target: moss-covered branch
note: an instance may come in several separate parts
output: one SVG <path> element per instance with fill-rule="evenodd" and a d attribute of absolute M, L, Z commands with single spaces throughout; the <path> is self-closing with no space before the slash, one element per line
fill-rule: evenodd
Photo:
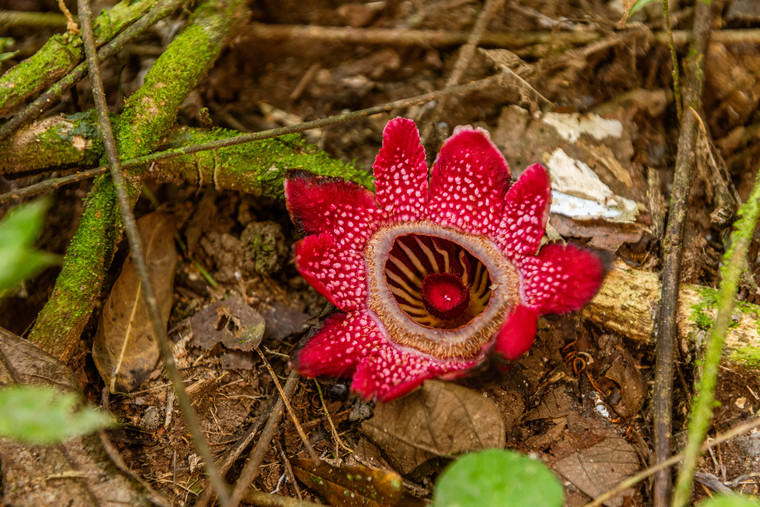
<path fill-rule="evenodd" d="M 212 65 L 233 33 L 241 17 L 242 0 L 208 0 L 197 7 L 188 25 L 171 43 L 146 76 L 143 87 L 127 99 L 116 132 L 121 158 L 131 158 L 146 154 L 153 150 L 167 133 L 182 102 Z M 64 361 L 70 357 L 99 295 L 104 277 L 113 257 L 115 246 L 121 236 L 122 227 L 110 178 L 104 175 L 96 181 L 87 199 L 80 225 L 67 251 L 62 271 L 58 278 L 51 298 L 41 312 L 30 336 L 30 340 Z M 145 167 L 135 167 L 125 177 L 133 204 L 138 195 Z"/>
<path fill-rule="evenodd" d="M 596 296 L 581 312 L 582 317 L 636 341 L 654 345 L 654 317 L 658 312 L 661 284 L 657 274 L 631 268 L 620 262 L 608 276 L 602 288 Z M 707 341 L 707 333 L 714 323 L 718 294 L 716 289 L 687 284 L 681 284 L 677 317 L 679 336 L 692 344 L 701 344 Z M 760 306 L 737 301 L 726 338 L 725 359 L 737 366 L 744 366 L 760 370 Z"/>
<path fill-rule="evenodd" d="M 44 46 L 31 57 L 11 69 L 0 77 L 0 115 L 9 111 L 27 98 L 39 92 L 61 78 L 78 64 L 84 57 L 81 36 L 68 33 L 53 35 Z M 111 9 L 103 12 L 96 18 L 94 28 L 97 46 L 101 46 L 117 35 L 120 31 L 140 17 L 156 4 L 158 0 L 124 0 Z"/>
<path fill-rule="evenodd" d="M 83 113 L 50 117 L 23 128 L 8 139 L 0 143 L 0 174 L 7 174 L 31 172 L 59 166 L 74 165 L 90 166 L 98 163 L 104 154 L 95 112 L 91 110 Z"/>
<path fill-rule="evenodd" d="M 276 138 L 220 149 L 215 152 L 204 152 L 167 159 L 156 164 L 156 178 L 161 179 L 179 179 L 197 185 L 213 185 L 218 189 L 237 190 L 252 194 L 279 198 L 283 197 L 283 177 L 288 169 L 300 168 L 318 174 L 348 179 L 371 188 L 373 184 L 372 175 L 343 162 L 331 158 L 313 146 L 307 145 L 299 134 L 291 134 Z M 183 127 L 173 132 L 169 139 L 172 144 L 161 147 L 166 148 L 197 144 L 235 136 L 237 132 L 221 129 L 206 131 L 191 129 Z"/>
<path fill-rule="evenodd" d="M 373 186 L 371 176 L 364 171 L 331 158 L 303 141 L 300 135 L 292 134 L 279 137 L 211 151 L 171 158 L 157 163 L 151 176 L 160 180 L 180 180 L 199 185 L 215 185 L 218 189 L 239 190 L 250 194 L 282 197 L 282 178 L 287 169 L 300 168 L 318 174 L 348 179 L 369 187 Z M 74 115 L 52 117 L 24 129 L 0 146 L 0 174 L 27 172 L 65 165 L 94 165 L 103 157 L 103 146 L 97 126 L 94 110 Z M 223 129 L 207 130 L 176 126 L 161 144 L 159 151 L 205 143 L 214 140 L 235 137 L 239 132 Z M 118 117 L 112 117 L 115 126 L 122 120 Z"/>

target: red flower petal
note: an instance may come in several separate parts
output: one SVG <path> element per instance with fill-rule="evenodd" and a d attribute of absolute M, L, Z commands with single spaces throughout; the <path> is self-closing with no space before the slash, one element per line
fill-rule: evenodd
<path fill-rule="evenodd" d="M 370 349 L 376 346 L 381 339 L 379 330 L 373 319 L 369 317 L 365 309 L 351 313 L 336 313 L 325 320 L 315 334 L 309 338 L 305 345 L 295 353 L 291 360 L 291 366 L 300 374 L 307 377 L 327 376 L 334 377 L 348 377 L 352 376 L 357 364 L 364 359 Z"/>
<path fill-rule="evenodd" d="M 361 252 L 366 245 L 367 240 L 375 230 L 379 222 L 383 221 L 383 213 L 377 207 L 372 192 L 354 183 L 339 179 L 319 176 L 303 171 L 291 171 L 285 181 L 285 193 L 287 206 L 292 219 L 301 232 L 305 234 L 331 233 L 340 245 Z"/>
<path fill-rule="evenodd" d="M 378 203 L 389 215 L 391 219 L 409 221 L 419 219 L 423 214 L 428 195 L 428 170 L 425 158 L 425 151 L 421 144 L 417 128 L 413 121 L 402 118 L 395 118 L 386 125 L 383 134 L 383 145 L 373 165 L 373 169 L 376 180 L 376 198 Z"/>
<path fill-rule="evenodd" d="M 494 350 L 509 360 L 515 360 L 529 350 L 535 338 L 537 331 L 537 323 L 538 315 L 536 311 L 523 305 L 519 305 L 510 316 L 497 336 Z"/>
<path fill-rule="evenodd" d="M 515 260 L 524 256 L 535 255 L 538 250 L 541 239 L 544 233 L 549 215 L 549 205 L 551 201 L 551 189 L 549 175 L 545 168 L 540 164 L 534 164 L 526 169 L 520 177 L 509 190 L 505 201 L 503 215 L 498 234 L 498 241 L 506 255 Z"/>
<path fill-rule="evenodd" d="M 490 140 L 486 131 L 467 126 L 457 128 L 452 136 L 442 146 L 432 170 L 428 217 L 442 225 L 452 225 L 472 234 L 484 234 L 494 237 L 501 219 L 504 199 L 511 174 L 503 156 Z"/>
<path fill-rule="evenodd" d="M 558 245 L 545 245 L 536 257 L 527 257 L 522 260 L 520 266 L 523 276 L 523 289 L 526 305 L 536 310 L 539 315 L 551 313 L 564 313 L 578 310 L 592 298 L 600 288 L 606 273 L 605 263 L 591 251 L 570 244 L 565 247 Z"/>
<path fill-rule="evenodd" d="M 344 248 L 328 233 L 308 236 L 295 245 L 295 264 L 297 269 L 307 282 L 334 305 L 344 311 L 350 311 L 366 306 L 367 295 L 366 270 L 363 259 L 360 254 L 353 250 Z"/>
<path fill-rule="evenodd" d="M 394 347 L 382 343 L 379 347 L 359 364 L 354 375 L 351 390 L 366 400 L 376 399 L 377 401 L 386 402 L 404 395 L 416 388 L 425 380 L 434 376 L 429 371 L 431 364 L 430 360 L 419 354 L 402 352 Z"/>

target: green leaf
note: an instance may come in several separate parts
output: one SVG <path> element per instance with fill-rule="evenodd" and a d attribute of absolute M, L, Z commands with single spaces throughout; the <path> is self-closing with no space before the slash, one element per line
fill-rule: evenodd
<path fill-rule="evenodd" d="M 32 245 L 42 228 L 45 212 L 48 206 L 48 202 L 43 200 L 14 208 L 0 223 L 0 292 L 13 287 L 25 279 L 33 276 L 42 269 L 60 262 L 58 256 L 34 249 Z"/>
<path fill-rule="evenodd" d="M 702 507 L 760 507 L 760 503 L 748 497 L 740 495 L 718 495 L 702 504 Z"/>
<path fill-rule="evenodd" d="M 3 52 L 15 44 L 16 41 L 13 38 L 9 37 L 0 37 L 0 52 Z"/>
<path fill-rule="evenodd" d="M 631 8 L 629 12 L 629 16 L 633 14 L 647 5 L 651 3 L 656 2 L 663 1 L 661 0 L 638 0 Z"/>
<path fill-rule="evenodd" d="M 460 458 L 447 468 L 439 477 L 433 503 L 433 507 L 495 507 L 507 505 L 511 507 L 562 507 L 564 500 L 564 490 L 559 481 L 543 463 L 521 455 L 513 451 L 492 449 L 466 455 Z"/>
<path fill-rule="evenodd" d="M 20 52 L 18 51 L 14 51 L 16 52 L 8 52 L 0 53 L 0 62 L 13 58 Z"/>
<path fill-rule="evenodd" d="M 0 389 L 0 436 L 29 443 L 42 444 L 57 442 L 89 433 L 112 424 L 109 415 L 93 407 L 83 407 L 77 411 L 73 409 L 80 404 L 80 398 L 75 393 L 59 393 L 51 387 L 41 386 L 23 386 L 17 385 Z"/>

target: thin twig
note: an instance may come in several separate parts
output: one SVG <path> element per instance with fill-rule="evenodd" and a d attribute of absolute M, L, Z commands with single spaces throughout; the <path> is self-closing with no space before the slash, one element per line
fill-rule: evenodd
<path fill-rule="evenodd" d="M 0 204 L 11 200 L 25 198 L 50 190 L 54 190 L 68 184 L 96 177 L 109 171 L 107 167 L 100 167 L 98 168 L 79 172 L 66 176 L 51 179 L 16 190 L 13 190 L 4 194 L 0 194 Z"/>
<path fill-rule="evenodd" d="M 738 283 L 744 269 L 749 247 L 760 213 L 760 168 L 753 190 L 747 202 L 741 208 L 738 214 L 742 217 L 735 225 L 735 229 L 731 236 L 731 247 L 724 257 L 723 277 L 718 298 L 718 311 L 705 354 L 702 377 L 697 388 L 697 394 L 691 414 L 689 428 L 689 438 L 684 453 L 684 460 L 676 486 L 672 507 L 685 507 L 688 503 L 701 444 L 705 437 L 712 421 L 714 406 L 714 393 L 716 385 L 718 369 L 724 346 L 726 334 L 732 318 L 732 312 L 738 287 Z"/>
<path fill-rule="evenodd" d="M 277 405 L 279 398 L 273 399 L 269 405 L 239 439 L 227 451 L 224 456 L 217 461 L 217 465 L 222 474 L 226 474 L 245 449 L 250 445 L 256 434 L 264 425 L 268 421 L 271 414 Z M 193 507 L 204 507 L 214 502 L 214 493 L 212 488 L 205 488 Z"/>
<path fill-rule="evenodd" d="M 688 114 L 683 119 L 678 148 L 668 221 L 662 245 L 663 259 L 663 280 L 656 351 L 655 387 L 653 398 L 655 464 L 663 462 L 671 454 L 672 426 L 672 391 L 675 356 L 674 349 L 678 335 L 677 318 L 681 262 L 683 251 L 683 241 L 693 168 L 695 164 L 696 140 L 698 124 L 695 114 Z M 696 111 L 701 110 L 701 101 L 704 55 L 710 34 L 712 14 L 710 5 L 697 1 L 693 31 L 694 40 L 687 63 L 688 80 L 685 92 L 686 102 Z M 671 470 L 663 469 L 655 475 L 654 493 L 654 507 L 668 507 L 671 491 Z"/>
<path fill-rule="evenodd" d="M 90 68 L 90 77 L 102 138 L 110 168 L 110 172 L 131 251 L 132 258 L 139 274 L 143 298 L 148 310 L 154 334 L 159 343 L 167 372 L 172 381 L 187 425 L 192 435 L 196 450 L 204 461 L 206 471 L 223 507 L 228 507 L 229 501 L 226 486 L 216 467 L 184 387 L 182 378 L 176 366 L 166 334 L 165 327 L 161 320 L 146 265 L 144 253 L 123 176 L 111 123 L 101 76 L 94 38 L 89 0 L 78 0 L 78 6 L 86 57 Z"/>
<path fill-rule="evenodd" d="M 682 108 L 680 82 L 680 77 L 679 64 L 670 20 L 669 9 L 669 0 L 663 0 L 663 15 L 668 36 L 668 45 L 670 50 L 673 68 L 672 74 L 673 78 L 674 98 L 677 110 L 677 115 L 680 122 L 682 119 Z"/>
<path fill-rule="evenodd" d="M 79 34 L 79 29 L 76 22 L 75 22 L 71 13 L 65 4 L 64 0 L 58 0 L 58 4 L 59 8 L 62 12 L 66 19 L 66 27 L 68 31 L 74 34 Z"/>
<path fill-rule="evenodd" d="M 255 349 L 261 358 L 269 373 L 283 401 L 287 411 L 306 449 L 316 466 L 319 464 L 319 457 L 309 441 L 308 438 L 300 424 L 291 406 L 288 399 L 285 395 L 276 374 L 260 348 Z"/>
<path fill-rule="evenodd" d="M 261 507 L 324 507 L 324 505 L 315 503 L 305 500 L 281 496 L 259 491 L 253 491 L 251 490 L 246 493 L 244 497 L 245 502 Z"/>
<path fill-rule="evenodd" d="M 338 434 L 327 407 L 325 401 L 319 382 L 315 378 L 314 381 L 317 388 L 323 410 L 328 421 L 334 438 L 336 442 L 336 457 L 337 455 L 338 446 L 344 448 L 348 453 L 353 453 L 354 451 L 345 445 L 340 438 Z"/>
<path fill-rule="evenodd" d="M 67 23 L 66 17 L 61 14 L 50 12 L 5 11 L 0 11 L 0 25 L 6 28 L 11 27 L 29 27 L 47 29 L 54 29 L 65 28 Z M 76 21 L 78 17 L 72 17 Z"/>
<path fill-rule="evenodd" d="M 472 60 L 476 49 L 488 24 L 495 13 L 503 4 L 504 0 L 487 0 L 469 36 L 465 45 L 461 47 L 453 69 L 445 85 L 445 88 L 450 88 L 459 84 L 462 76 Z M 423 127 L 421 137 L 423 144 L 427 142 L 434 126 L 438 121 L 442 112 L 446 107 L 446 97 L 444 97 L 438 103 L 432 113 L 430 118 Z"/>
<path fill-rule="evenodd" d="M 676 464 L 685 458 L 683 453 L 679 453 L 658 464 L 624 480 L 614 487 L 596 498 L 582 507 L 598 507 L 602 505 L 607 501 L 613 498 L 647 478 L 664 469 Z M 756 418 L 727 432 L 706 443 L 701 446 L 702 451 L 709 449 L 760 426 L 760 418 Z"/>
<path fill-rule="evenodd" d="M 37 118 L 48 107 L 60 100 L 64 93 L 77 83 L 87 72 L 89 65 L 86 61 L 81 63 L 18 114 L 0 127 L 0 141 L 5 139 L 23 125 Z M 127 43 L 141 34 L 148 28 L 183 4 L 187 0 L 163 0 L 141 18 L 108 43 L 102 46 L 97 53 L 97 61 L 102 62 L 119 51 Z"/>
<path fill-rule="evenodd" d="M 282 460 L 285 467 L 287 476 L 289 480 L 292 484 L 298 498 L 300 500 L 303 498 L 290 462 L 286 454 L 278 440 L 274 439 L 273 441 Z"/>
<path fill-rule="evenodd" d="M 283 397 L 281 397 L 270 415 L 266 425 L 255 447 L 252 452 L 249 460 L 241 473 L 231 497 L 231 507 L 237 507 L 243 497 L 249 489 L 249 487 L 259 474 L 260 467 L 280 420 L 284 407 Z M 291 397 L 299 382 L 300 378 L 296 371 L 291 371 L 283 391 L 285 397 Z"/>
<path fill-rule="evenodd" d="M 360 44 L 369 44 L 403 46 L 442 47 L 456 46 L 466 43 L 471 32 L 459 31 L 364 28 L 365 29 L 306 25 L 269 25 L 258 23 L 251 23 L 249 36 L 260 41 L 303 40 L 314 40 Z M 605 33 L 588 31 L 579 31 L 557 32 L 542 31 L 540 32 L 484 32 L 481 39 L 481 45 L 511 49 L 518 49 L 533 45 L 544 44 L 553 44 L 561 46 L 574 45 L 584 45 L 607 37 Z M 743 30 L 720 30 L 714 35 L 713 40 L 720 43 L 760 43 L 760 33 L 756 28 Z M 673 34 L 674 43 L 678 46 L 692 42 L 692 33 L 677 29 Z M 655 41 L 660 44 L 667 44 L 669 40 L 667 32 L 653 32 Z"/>

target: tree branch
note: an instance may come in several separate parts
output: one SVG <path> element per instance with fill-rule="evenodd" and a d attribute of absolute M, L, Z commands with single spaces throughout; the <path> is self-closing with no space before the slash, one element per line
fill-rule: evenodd
<path fill-rule="evenodd" d="M 684 114 L 679 142 L 668 221 L 662 244 L 663 260 L 663 281 L 656 354 L 655 385 L 653 400 L 655 463 L 662 463 L 671 453 L 672 437 L 672 391 L 675 356 L 674 347 L 678 332 L 677 323 L 678 294 L 685 225 L 691 184 L 691 175 L 695 163 L 696 139 L 698 124 L 696 112 L 701 110 L 701 102 L 704 55 L 710 36 L 712 15 L 711 6 L 703 1 L 696 1 L 693 33 L 695 37 L 686 62 L 688 80 L 684 92 L 685 101 L 694 114 Z M 669 469 L 664 469 L 655 476 L 654 495 L 654 507 L 668 507 L 671 490 L 671 475 Z"/>
<path fill-rule="evenodd" d="M 9 70 L 0 77 L 0 116 L 22 103 L 26 99 L 54 83 L 76 66 L 84 57 L 81 36 L 68 32 L 52 36 L 45 45 L 32 56 Z M 142 0 L 136 1 L 124 0 L 111 9 L 103 11 L 95 20 L 94 29 L 97 33 L 95 43 L 98 48 L 115 37 L 119 32 L 142 16 L 156 4 L 157 0 Z M 0 13 L 0 25 L 4 18 Z"/>
<path fill-rule="evenodd" d="M 241 18 L 237 10 L 242 7 L 242 0 L 230 0 L 222 2 L 211 0 L 199 5 L 186 28 L 171 43 L 146 76 L 144 86 L 127 100 L 116 133 L 116 139 L 120 153 L 126 158 L 133 158 L 151 152 L 168 131 L 183 100 L 215 61 Z M 117 212 L 117 204 L 110 177 L 102 176 L 96 181 L 87 199 L 79 227 L 67 251 L 62 271 L 58 278 L 51 298 L 40 313 L 29 340 L 65 361 L 71 356 L 98 297 L 106 271 L 112 260 L 115 247 L 121 236 L 122 224 Z M 126 178 L 128 192 L 132 205 L 136 201 L 146 166 L 135 165 Z"/>

